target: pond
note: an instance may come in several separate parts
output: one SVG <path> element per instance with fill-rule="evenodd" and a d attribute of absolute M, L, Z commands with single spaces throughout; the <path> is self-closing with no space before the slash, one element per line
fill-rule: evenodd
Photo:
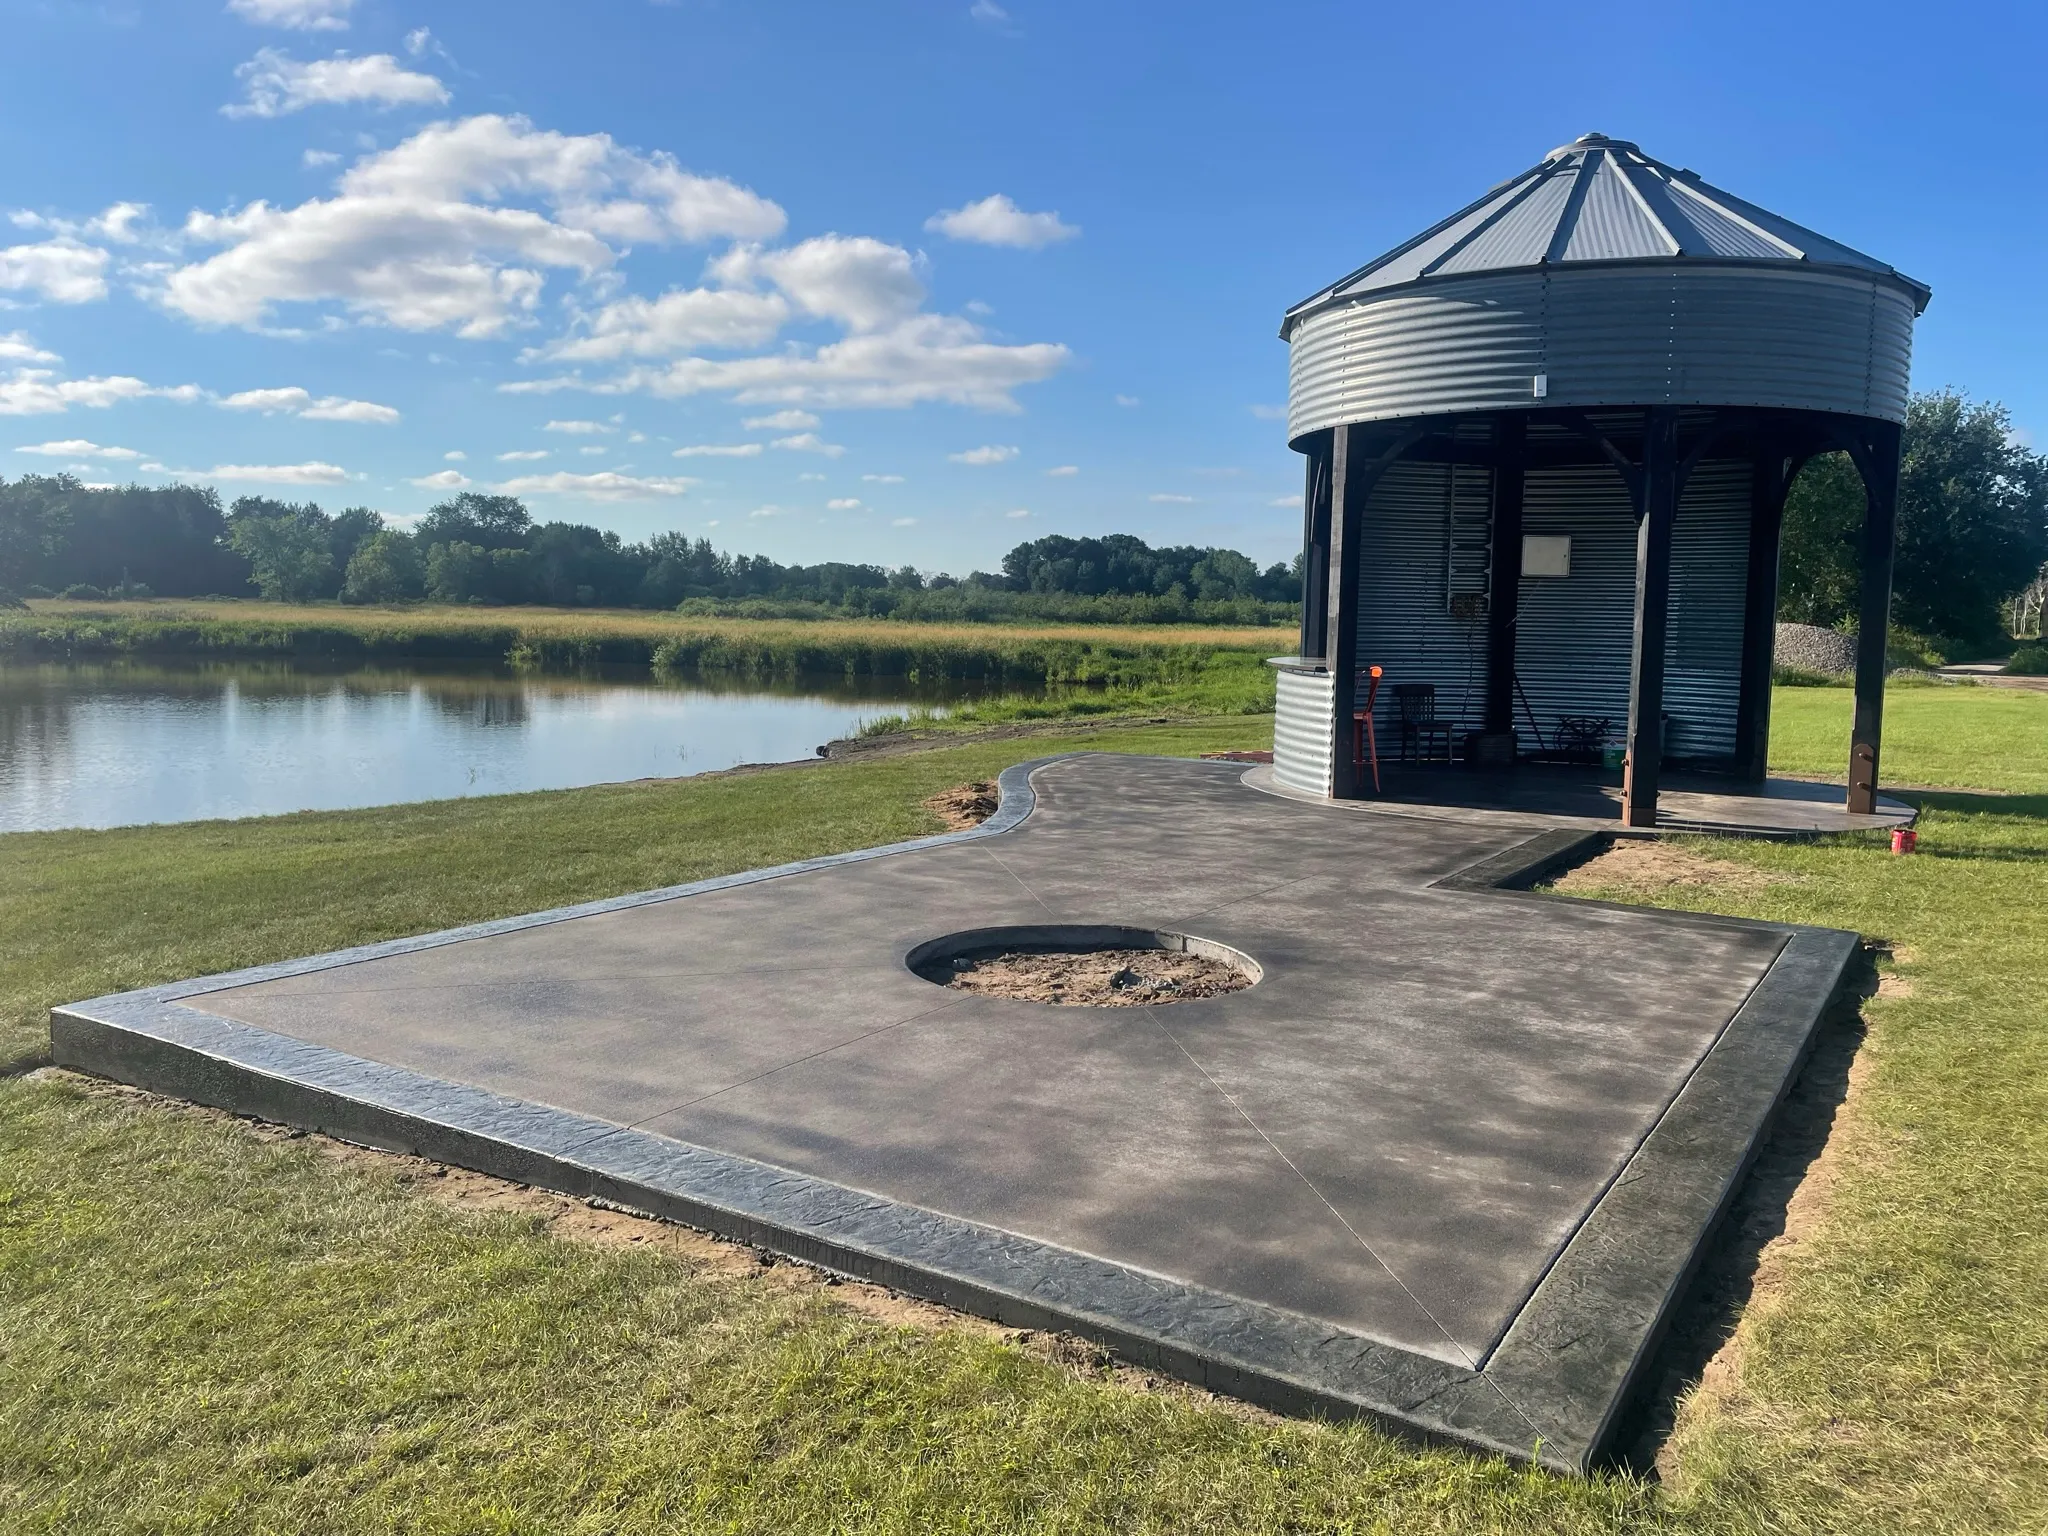
<path fill-rule="evenodd" d="M 646 674 L 539 678 L 481 665 L 336 668 L 267 663 L 0 666 L 0 832 L 249 816 L 577 786 L 810 758 L 822 743 L 855 733 L 865 720 L 921 705 L 941 709 L 986 685 L 916 685 L 903 680 L 661 680 Z"/>

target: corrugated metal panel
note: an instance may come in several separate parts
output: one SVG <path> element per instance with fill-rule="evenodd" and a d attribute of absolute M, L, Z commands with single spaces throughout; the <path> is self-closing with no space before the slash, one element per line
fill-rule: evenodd
<path fill-rule="evenodd" d="M 1646 266 L 1466 278 L 1319 311 L 1298 323 L 1290 348 L 1290 439 L 1347 422 L 1534 407 L 1533 376 L 1547 376 L 1546 407 L 1591 407 L 1671 403 L 1809 409 L 1903 421 L 1907 394 L 1912 315 L 1909 299 L 1892 286 L 1794 267 L 1696 265 L 1686 269 Z"/>
<path fill-rule="evenodd" d="M 1680 247 L 1646 207 L 1612 155 L 1590 156 L 1594 171 L 1560 259 L 1565 262 L 1627 260 L 1676 255 Z"/>
<path fill-rule="evenodd" d="M 1728 765 L 1734 757 L 1738 713 L 1752 492 L 1751 467 L 1743 462 L 1709 461 L 1696 466 L 1681 498 L 1674 534 L 1671 599 L 1666 654 L 1665 709 L 1673 718 L 1666 750 L 1673 759 Z"/>
<path fill-rule="evenodd" d="M 1637 146 L 1595 134 L 1556 149 L 1540 165 L 1496 189 L 1474 205 L 1290 309 L 1281 333 L 1289 338 L 1298 322 L 1333 301 L 1459 275 L 1614 261 L 1736 262 L 1779 267 L 1830 268 L 1880 282 L 1907 296 L 1915 313 L 1925 307 L 1929 290 L 1880 261 L 1752 205 L 1643 154 Z"/>
<path fill-rule="evenodd" d="M 1450 611 L 1455 576 L 1470 577 L 1470 545 L 1478 529 L 1480 590 L 1483 594 L 1491 513 L 1491 472 L 1480 466 L 1401 462 L 1388 470 L 1376 484 L 1361 517 L 1357 665 L 1383 667 L 1379 718 L 1389 723 L 1397 716 L 1392 689 L 1398 684 L 1427 683 L 1436 686 L 1435 716 L 1465 732 L 1483 724 L 1487 670 L 1487 627 L 1483 608 L 1461 619 Z M 1361 689 L 1353 708 L 1364 702 Z"/>
<path fill-rule="evenodd" d="M 1275 779 L 1291 788 L 1327 798 L 1331 790 L 1332 692 L 1330 675 L 1282 669 L 1278 670 L 1274 749 Z"/>
<path fill-rule="evenodd" d="M 1524 482 L 1524 530 L 1527 535 L 1571 537 L 1570 576 L 1563 578 L 1523 578 L 1518 590 L 1515 726 L 1527 737 L 1532 716 L 1543 743 L 1555 744 L 1558 721 L 1565 716 L 1607 717 L 1617 735 L 1625 729 L 1630 692 L 1630 659 L 1633 637 L 1637 526 L 1628 489 L 1616 471 L 1607 465 L 1529 470 Z"/>
<path fill-rule="evenodd" d="M 1531 713 L 1544 742 L 1553 743 L 1562 716 L 1606 717 L 1618 741 L 1627 723 L 1634 622 L 1637 528 L 1629 495 L 1618 474 L 1602 465 L 1580 468 L 1531 470 L 1525 480 L 1525 533 L 1571 537 L 1571 575 L 1567 578 L 1524 578 L 1519 590 L 1516 662 L 1521 695 L 1516 702 L 1516 728 L 1528 733 Z M 1739 693 L 1751 488 L 1748 464 L 1715 460 L 1698 466 L 1687 483 L 1674 532 L 1672 590 L 1666 653 L 1665 712 L 1673 717 L 1668 749 L 1673 759 L 1718 763 L 1733 757 Z"/>

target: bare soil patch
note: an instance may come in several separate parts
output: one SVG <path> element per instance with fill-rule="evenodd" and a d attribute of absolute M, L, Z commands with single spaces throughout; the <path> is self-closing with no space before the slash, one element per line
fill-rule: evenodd
<path fill-rule="evenodd" d="M 1617 841 L 1610 849 L 1558 878 L 1553 889 L 1567 895 L 1586 895 L 1618 889 L 1652 893 L 1678 888 L 1715 889 L 1746 893 L 1790 881 L 1796 877 L 1705 856 L 1659 840 L 1629 839 Z"/>
<path fill-rule="evenodd" d="M 1000 797 L 994 781 L 977 781 L 950 787 L 924 800 L 921 804 L 939 817 L 949 831 L 963 831 L 978 826 L 997 811 Z"/>
<path fill-rule="evenodd" d="M 951 987 L 984 995 L 1071 1006 L 1147 1006 L 1221 995 L 1248 987 L 1252 979 L 1226 963 L 1195 954 L 1171 950 L 1123 949 L 1080 952 L 1015 951 L 989 956 L 964 956 L 942 962 L 927 978 Z"/>

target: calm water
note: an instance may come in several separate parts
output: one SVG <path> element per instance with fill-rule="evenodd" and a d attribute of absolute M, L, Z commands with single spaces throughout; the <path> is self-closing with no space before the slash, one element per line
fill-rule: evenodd
<path fill-rule="evenodd" d="M 962 695 L 896 681 L 863 686 L 836 679 L 777 684 L 657 683 L 647 678 L 534 678 L 486 668 L 321 670 L 283 664 L 0 668 L 0 832 L 274 814 L 686 775 L 751 763 L 808 759 L 822 742 L 852 734 L 864 720 L 916 704 L 942 705 Z"/>

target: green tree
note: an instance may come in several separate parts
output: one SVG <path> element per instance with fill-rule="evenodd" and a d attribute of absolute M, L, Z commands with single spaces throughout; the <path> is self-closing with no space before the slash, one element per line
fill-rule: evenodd
<path fill-rule="evenodd" d="M 229 520 L 228 544 L 250 564 L 250 578 L 264 598 L 274 601 L 301 601 L 333 592 L 335 572 L 330 521 L 315 504 L 295 507 L 261 498 L 238 499 Z"/>
<path fill-rule="evenodd" d="M 488 549 L 524 547 L 532 527 L 531 515 L 517 497 L 465 491 L 430 508 L 415 527 L 415 537 L 422 548 L 451 543 L 465 543 Z"/>
<path fill-rule="evenodd" d="M 1903 431 L 1892 615 L 1894 623 L 1967 648 L 1997 643 L 2003 606 L 2026 584 L 2048 553 L 2048 462 L 2014 440 L 2008 411 L 1997 403 L 1975 402 L 1952 390 L 1914 396 Z M 1791 621 L 1841 627 L 1855 623 L 1860 585 L 1860 539 L 1865 507 L 1863 482 L 1846 455 L 1832 452 L 1808 462 L 1788 494 L 1781 556 L 1779 617 Z"/>
<path fill-rule="evenodd" d="M 380 529 L 358 543 L 347 565 L 340 595 L 342 602 L 356 604 L 392 602 L 421 595 L 423 579 L 419 554 L 414 538 L 399 529 Z"/>

